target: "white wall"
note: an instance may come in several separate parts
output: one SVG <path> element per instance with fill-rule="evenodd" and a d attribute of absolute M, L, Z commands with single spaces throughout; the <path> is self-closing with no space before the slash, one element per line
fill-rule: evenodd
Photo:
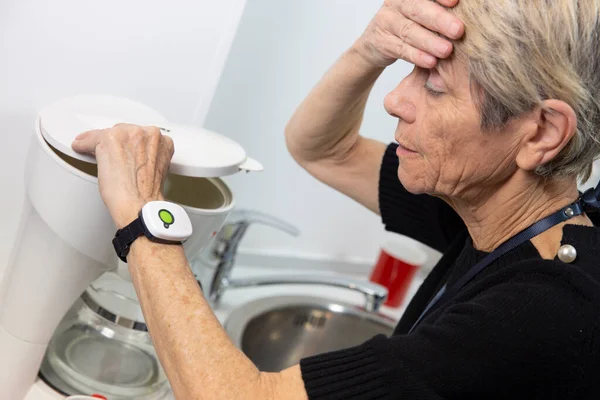
<path fill-rule="evenodd" d="M 13 241 L 23 197 L 23 164 L 36 112 L 44 105 L 61 97 L 83 93 L 104 93 L 128 97 L 142 102 L 158 110 L 171 119 L 184 123 L 203 122 L 246 0 L 126 0 L 67 0 L 57 1 L 35 0 L 5 0 L 0 3 L 0 207 L 3 213 L 0 228 L 0 272 L 6 261 Z"/>
<path fill-rule="evenodd" d="M 244 145 L 251 156 L 261 161 L 265 167 L 264 173 L 233 177 L 228 180 L 234 190 L 240 207 L 254 208 L 284 218 L 300 228 L 302 235 L 298 238 L 290 238 L 268 228 L 256 227 L 251 229 L 242 245 L 242 251 L 305 257 L 325 257 L 337 260 L 365 260 L 368 264 L 376 256 L 383 231 L 379 217 L 340 194 L 318 182 L 297 165 L 287 152 L 284 140 L 284 127 L 296 107 L 339 55 L 357 39 L 380 6 L 382 0 L 306 0 L 300 1 L 262 0 L 250 0 L 247 5 L 206 122 L 206 127 L 230 136 Z M 396 86 L 413 68 L 408 63 L 398 62 L 387 70 L 375 86 L 367 108 L 362 134 L 387 142 L 392 141 L 397 121 L 385 113 L 382 102 L 385 94 Z"/>

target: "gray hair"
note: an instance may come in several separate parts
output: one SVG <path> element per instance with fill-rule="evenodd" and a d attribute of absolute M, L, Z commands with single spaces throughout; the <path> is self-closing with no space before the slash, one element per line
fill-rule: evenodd
<path fill-rule="evenodd" d="M 466 0 L 460 2 L 452 11 L 464 21 L 466 29 L 464 38 L 455 43 L 457 57 L 464 59 L 468 67 L 475 100 L 481 113 L 482 130 L 491 131 L 502 128 L 510 120 L 542 106 L 542 102 L 547 99 L 556 99 L 564 101 L 572 107 L 577 117 L 577 131 L 565 148 L 553 159 L 535 170 L 539 175 L 555 177 L 577 176 L 586 181 L 590 175 L 593 161 L 600 155 L 600 0 Z"/>

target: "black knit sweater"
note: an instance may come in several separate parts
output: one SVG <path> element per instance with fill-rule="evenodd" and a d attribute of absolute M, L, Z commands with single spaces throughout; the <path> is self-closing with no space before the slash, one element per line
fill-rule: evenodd
<path fill-rule="evenodd" d="M 598 257 L 600 246 L 600 228 L 569 225 L 564 226 L 562 244 L 572 244 L 578 251 L 574 263 L 566 264 L 558 260 L 543 260 L 531 242 L 526 242 L 497 260 L 461 289 L 454 298 L 428 314 L 411 334 L 406 334 L 430 300 L 444 283 L 452 284 L 487 253 L 475 250 L 463 223 L 455 212 L 441 200 L 427 195 L 412 195 L 403 188 L 397 178 L 398 159 L 395 154 L 396 145 L 389 145 L 382 163 L 379 194 L 381 215 L 386 229 L 409 236 L 443 252 L 443 257 L 421 286 L 409 305 L 391 338 L 380 335 L 357 347 L 307 358 L 301 361 L 302 376 L 310 399 L 529 399 L 600 399 L 600 263 Z"/>

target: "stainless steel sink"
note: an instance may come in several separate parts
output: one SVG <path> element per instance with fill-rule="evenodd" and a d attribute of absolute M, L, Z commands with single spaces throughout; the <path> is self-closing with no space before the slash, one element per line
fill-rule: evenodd
<path fill-rule="evenodd" d="M 277 372 L 296 364 L 305 357 L 358 345 L 378 334 L 391 335 L 395 326 L 395 321 L 381 314 L 367 311 L 358 307 L 327 299 L 304 296 L 276 296 L 264 298 L 250 302 L 233 311 L 225 323 L 225 328 L 233 342 L 253 361 L 261 371 Z"/>

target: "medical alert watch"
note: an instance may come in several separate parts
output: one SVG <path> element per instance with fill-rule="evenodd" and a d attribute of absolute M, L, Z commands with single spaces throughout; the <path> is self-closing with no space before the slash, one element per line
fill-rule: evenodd
<path fill-rule="evenodd" d="M 118 256 L 123 262 L 127 262 L 126 258 L 130 250 L 131 244 L 139 237 L 143 235 L 153 242 L 168 244 L 181 244 L 192 235 L 192 224 L 187 214 L 183 208 L 177 204 L 164 201 L 154 201 L 146 204 L 139 213 L 139 217 L 127 226 L 117 231 L 113 241 L 113 245 Z"/>

